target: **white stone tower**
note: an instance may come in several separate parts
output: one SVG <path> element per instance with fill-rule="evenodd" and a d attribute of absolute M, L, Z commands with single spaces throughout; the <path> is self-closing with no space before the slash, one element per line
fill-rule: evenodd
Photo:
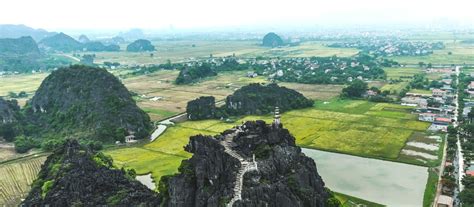
<path fill-rule="evenodd" d="M 275 107 L 274 118 L 273 124 L 277 127 L 279 127 L 281 123 L 280 117 L 281 118 L 279 111 L 279 107 Z"/>

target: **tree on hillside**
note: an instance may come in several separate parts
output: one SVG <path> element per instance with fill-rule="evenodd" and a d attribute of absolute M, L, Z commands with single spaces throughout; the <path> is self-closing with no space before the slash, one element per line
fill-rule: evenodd
<path fill-rule="evenodd" d="M 188 102 L 187 104 L 186 111 L 188 115 L 188 119 L 193 120 L 198 120 L 209 119 L 214 118 L 215 112 L 216 114 L 215 98 L 212 96 L 205 96 L 201 97 L 198 97 L 200 98 Z"/>
<path fill-rule="evenodd" d="M 474 110 L 472 110 L 468 113 L 468 117 L 470 121 L 470 123 L 472 123 L 474 116 Z"/>
<path fill-rule="evenodd" d="M 474 188 L 465 188 L 459 195 L 459 197 L 462 203 L 466 206 L 474 206 Z"/>
<path fill-rule="evenodd" d="M 348 97 L 353 98 L 360 97 L 366 92 L 368 88 L 368 84 L 361 80 L 356 79 L 347 87 L 342 90 L 342 96 L 344 97 Z"/>

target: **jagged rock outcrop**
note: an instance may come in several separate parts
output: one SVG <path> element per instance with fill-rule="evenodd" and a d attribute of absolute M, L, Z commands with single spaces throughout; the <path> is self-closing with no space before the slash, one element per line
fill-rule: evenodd
<path fill-rule="evenodd" d="M 212 96 L 204 96 L 198 98 L 194 100 L 192 100 L 187 103 L 186 111 L 189 120 L 196 120 L 211 119 L 215 117 L 216 109 L 217 111 L 215 104 L 215 98 Z"/>
<path fill-rule="evenodd" d="M 155 51 L 155 47 L 153 46 L 149 40 L 142 39 L 138 39 L 127 46 L 126 50 L 129 52 L 140 52 L 151 51 Z"/>
<path fill-rule="evenodd" d="M 205 64 L 190 66 L 192 67 L 186 67 L 181 69 L 179 74 L 175 81 L 176 84 L 180 85 L 194 83 L 202 79 L 207 77 L 216 76 L 217 74 L 216 70 L 213 69 L 210 64 L 205 63 Z"/>
<path fill-rule="evenodd" d="M 68 140 L 64 145 L 48 157 L 32 187 L 31 191 L 21 206 L 129 206 L 160 206 L 160 200 L 159 195 L 137 181 L 133 178 L 134 174 L 124 170 L 113 169 L 111 158 L 100 153 L 96 153 L 86 148 L 81 147 L 76 140 Z"/>
<path fill-rule="evenodd" d="M 250 84 L 239 89 L 227 97 L 225 106 L 227 114 L 234 115 L 263 114 L 267 114 L 273 111 L 273 110 L 277 105 L 282 112 L 289 110 L 310 107 L 313 105 L 313 101 L 305 97 L 300 93 L 294 90 L 274 84 L 274 83 L 266 85 L 255 83 L 254 84 Z"/>
<path fill-rule="evenodd" d="M 188 102 L 186 111 L 190 120 L 199 120 L 216 118 L 219 119 L 225 118 L 230 116 L 251 115 L 261 115 L 271 113 L 275 107 L 279 107 L 282 112 L 294 109 L 299 109 L 313 106 L 314 102 L 295 90 L 279 86 L 276 83 L 268 84 L 252 83 L 237 90 L 232 94 L 226 97 L 225 105 L 218 107 L 215 106 L 215 98 L 211 96 L 204 96 Z"/>
<path fill-rule="evenodd" d="M 103 142 L 123 141 L 126 135 L 133 134 L 137 138 L 143 138 L 147 136 L 152 127 L 149 116 L 138 107 L 126 87 L 113 75 L 103 69 L 77 65 L 66 68 L 60 69 L 51 73 L 42 83 L 31 100 L 27 109 L 27 118 L 32 124 L 38 128 L 38 133 L 44 132 L 46 133 L 50 132 L 63 133 L 69 136 L 78 136 L 86 138 L 93 137 Z"/>
<path fill-rule="evenodd" d="M 226 131 L 214 137 L 199 135 L 191 137 L 189 144 L 185 147 L 186 151 L 193 153 L 192 158 L 183 161 L 177 175 L 163 178 L 160 184 L 165 206 L 222 206 L 232 204 L 236 206 L 326 206 L 330 195 L 324 187 L 324 183 L 317 171 L 314 161 L 303 154 L 300 148 L 296 146 L 294 137 L 280 125 L 268 125 L 262 121 L 247 122 L 241 126 Z"/>
<path fill-rule="evenodd" d="M 262 44 L 263 46 L 268 47 L 276 47 L 281 46 L 283 45 L 283 41 L 280 36 L 272 32 L 271 32 L 267 34 L 266 34 L 263 39 Z"/>
<path fill-rule="evenodd" d="M 20 112 L 20 108 L 16 100 L 4 100 L 4 99 L 0 97 L 0 137 L 1 139 L 5 139 L 7 141 L 13 141 L 14 137 L 20 132 L 22 117 Z"/>
<path fill-rule="evenodd" d="M 18 121 L 18 113 L 20 110 L 20 108 L 17 101 L 15 100 L 6 100 L 1 97 L 0 98 L 0 125 L 3 124 L 12 123 Z"/>

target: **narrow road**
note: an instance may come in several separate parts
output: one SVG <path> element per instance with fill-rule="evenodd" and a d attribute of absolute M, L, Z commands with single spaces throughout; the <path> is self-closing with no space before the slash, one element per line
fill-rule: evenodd
<path fill-rule="evenodd" d="M 459 191 L 462 191 L 463 187 L 461 181 L 461 180 L 464 175 L 464 159 L 460 143 L 460 138 L 459 133 L 455 136 L 457 136 L 457 156 L 458 160 L 456 160 L 458 169 L 455 170 L 458 172 L 457 180 L 459 188 Z M 445 138 L 445 143 L 443 151 L 443 157 L 440 168 L 437 187 L 436 195 L 434 200 L 433 207 L 437 207 L 437 203 L 440 195 L 441 195 L 442 186 L 441 182 L 444 171 L 446 159 L 447 141 L 447 134 Z M 454 102 L 455 102 L 454 119 L 453 126 L 456 127 L 458 126 L 459 105 L 458 103 L 459 91 L 456 91 L 455 99 Z M 456 66 L 455 70 L 456 76 L 456 83 L 459 84 L 459 82 L 460 66 Z"/>
<path fill-rule="evenodd" d="M 233 150 L 231 146 L 233 143 L 232 139 L 241 131 L 240 129 L 236 129 L 233 133 L 229 134 L 226 135 L 224 139 L 220 144 L 225 147 L 225 152 L 236 159 L 240 162 L 240 168 L 237 174 L 236 179 L 234 182 L 234 190 L 233 188 L 234 193 L 233 197 L 227 205 L 228 207 L 232 207 L 235 202 L 242 199 L 242 196 L 243 180 L 245 173 L 246 173 L 253 170 L 257 170 L 258 172 L 257 163 L 253 157 L 253 161 L 248 161 L 245 159 L 235 151 Z"/>
<path fill-rule="evenodd" d="M 457 168 L 458 174 L 458 180 L 459 192 L 461 192 L 464 188 L 464 187 L 461 181 L 465 174 L 464 171 L 464 157 L 461 144 L 459 132 L 457 135 L 457 150 L 458 166 L 458 170 Z M 455 118 L 454 127 L 457 127 L 459 123 L 458 124 L 459 107 L 458 102 L 459 92 L 458 90 L 455 101 L 456 106 L 455 111 Z M 456 74 L 457 76 L 456 81 L 459 85 L 459 82 L 460 66 L 456 66 Z"/>
<path fill-rule="evenodd" d="M 446 162 L 446 157 L 447 145 L 447 139 L 448 135 L 446 135 L 444 139 L 446 141 L 444 141 L 445 143 L 443 149 L 443 156 L 440 168 L 439 169 L 439 173 L 437 187 L 435 198 L 432 206 L 435 207 L 437 207 L 438 200 L 440 195 L 441 195 L 442 189 L 442 182 L 441 184 L 442 176 L 443 176 Z"/>
<path fill-rule="evenodd" d="M 65 57 L 69 58 L 78 62 L 82 61 L 78 58 L 71 55 L 65 54 L 59 54 Z"/>

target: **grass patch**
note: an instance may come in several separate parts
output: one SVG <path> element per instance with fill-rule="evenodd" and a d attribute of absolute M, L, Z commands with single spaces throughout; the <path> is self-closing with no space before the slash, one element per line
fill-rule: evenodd
<path fill-rule="evenodd" d="M 434 50 L 433 54 L 425 56 L 407 56 L 393 57 L 394 60 L 402 64 L 417 64 L 420 62 L 436 64 L 464 64 L 462 63 L 470 64 L 474 64 L 474 53 L 472 52 L 474 49 L 474 45 L 458 43 L 454 43 L 445 43 L 446 48 L 441 50 Z M 448 52 L 452 52 L 452 55 L 448 55 Z"/>
<path fill-rule="evenodd" d="M 340 193 L 334 192 L 335 197 L 342 203 L 342 207 L 355 207 L 359 205 L 363 205 L 369 207 L 381 207 L 385 206 L 383 205 L 365 200 L 351 196 Z"/>
<path fill-rule="evenodd" d="M 39 73 L 35 74 L 27 74 L 15 75 L 11 75 L 0 77 L 0 96 L 7 96 L 9 91 L 17 93 L 23 91 L 27 92 L 30 96 L 35 92 L 40 85 L 44 78 L 48 75 L 50 74 L 47 73 Z"/>
<path fill-rule="evenodd" d="M 161 176 L 173 174 L 178 172 L 178 168 L 182 160 L 190 157 L 190 154 L 185 155 L 181 156 L 169 154 L 158 151 L 148 149 L 140 147 L 131 147 L 127 148 L 123 148 L 103 151 L 104 153 L 111 156 L 114 160 L 114 164 L 119 167 L 123 167 L 127 169 L 132 168 L 136 170 L 137 174 L 144 174 L 151 173 L 153 179 L 156 184 L 158 184 Z"/>
<path fill-rule="evenodd" d="M 438 174 L 437 174 L 431 169 L 430 168 L 428 173 L 429 173 L 427 182 L 423 198 L 423 207 L 431 207 L 433 202 L 436 195 L 438 180 Z"/>
<path fill-rule="evenodd" d="M 170 117 L 179 113 L 175 112 L 164 110 L 153 108 L 142 108 L 143 111 L 149 114 L 149 115 L 153 121 L 165 119 L 164 118 Z"/>
<path fill-rule="evenodd" d="M 411 93 L 413 93 L 427 95 L 432 95 L 432 91 L 428 90 L 418 89 L 412 89 L 408 92 Z"/>
<path fill-rule="evenodd" d="M 391 84 L 387 84 L 382 87 L 381 90 L 384 91 L 390 91 L 390 93 L 397 94 L 402 90 L 408 85 L 408 82 L 407 82 L 403 81 L 405 82 L 400 82 Z"/>
<path fill-rule="evenodd" d="M 385 73 L 386 71 L 387 78 L 388 80 L 393 79 L 400 79 L 409 81 L 415 74 L 419 74 L 424 72 L 422 68 L 384 68 Z"/>

